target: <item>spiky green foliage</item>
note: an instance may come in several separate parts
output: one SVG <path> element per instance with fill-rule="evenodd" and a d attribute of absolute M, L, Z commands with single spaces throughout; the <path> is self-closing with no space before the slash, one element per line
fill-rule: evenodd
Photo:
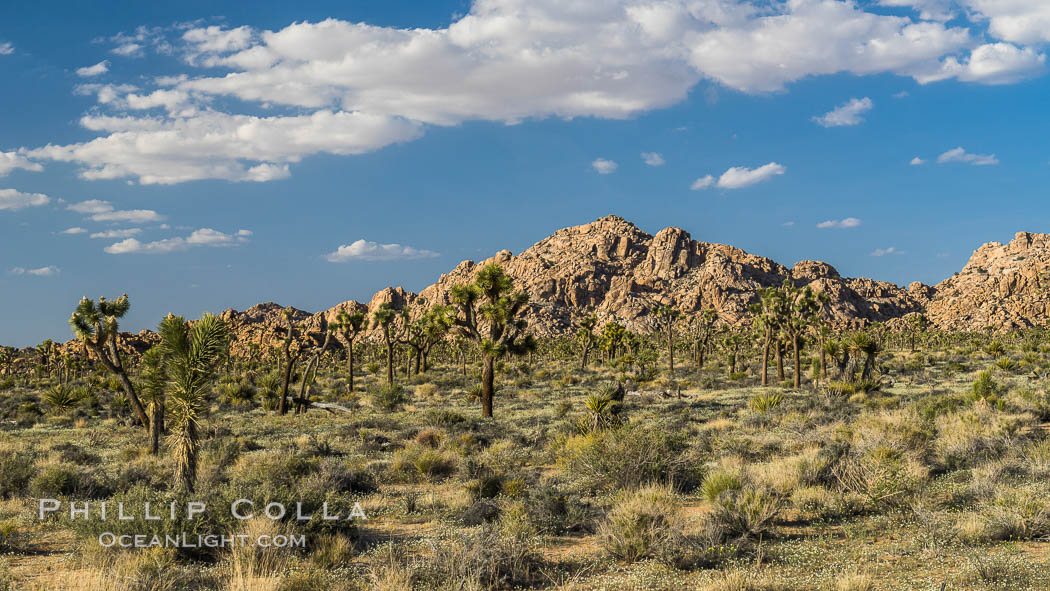
<path fill-rule="evenodd" d="M 125 370 L 117 342 L 119 327 L 119 321 L 129 310 L 130 302 L 126 293 L 112 301 L 100 296 L 97 302 L 86 297 L 81 299 L 69 320 L 73 332 L 102 363 L 106 369 L 117 376 L 142 425 L 148 427 L 149 421 L 144 408 Z"/>
<path fill-rule="evenodd" d="M 451 290 L 451 298 L 456 308 L 455 326 L 461 335 L 479 343 L 483 359 L 482 382 L 482 416 L 491 418 L 493 410 L 495 360 L 507 354 L 523 354 L 535 349 L 536 343 L 531 335 L 526 334 L 527 323 L 524 316 L 529 297 L 524 291 L 514 291 L 513 279 L 505 273 L 500 265 L 493 263 L 481 268 L 473 283 L 454 285 Z"/>
<path fill-rule="evenodd" d="M 368 323 L 365 310 L 357 309 L 350 313 L 344 310 L 339 312 L 335 320 L 329 324 L 329 328 L 343 344 L 347 351 L 348 375 L 348 392 L 354 392 L 354 347 L 356 339 L 367 329 Z"/>
<path fill-rule="evenodd" d="M 159 345 L 168 381 L 171 431 L 167 440 L 175 461 L 175 477 L 187 491 L 193 492 L 196 480 L 200 447 L 199 438 L 201 421 L 206 407 L 206 398 L 209 393 L 219 365 L 224 357 L 229 339 L 229 332 L 224 322 L 216 315 L 206 314 L 191 326 L 183 317 L 168 314 L 157 328 L 162 340 Z"/>

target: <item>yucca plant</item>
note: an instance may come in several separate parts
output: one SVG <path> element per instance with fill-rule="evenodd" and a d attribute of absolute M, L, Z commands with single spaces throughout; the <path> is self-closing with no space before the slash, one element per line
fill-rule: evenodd
<path fill-rule="evenodd" d="M 749 406 L 751 410 L 759 414 L 763 414 L 779 406 L 783 399 L 783 395 L 778 392 L 761 392 L 753 396 L 749 401 Z"/>
<path fill-rule="evenodd" d="M 618 403 L 606 393 L 592 394 L 588 395 L 584 402 L 588 415 L 581 419 L 578 426 L 581 432 L 587 433 L 597 431 L 601 431 L 620 424 L 621 420 L 617 412 Z"/>
<path fill-rule="evenodd" d="M 167 440 L 175 461 L 175 477 L 189 493 L 194 491 L 200 447 L 199 439 L 201 419 L 206 407 L 206 400 L 219 365 L 223 361 L 229 338 L 229 332 L 224 322 L 215 315 L 205 314 L 191 326 L 183 317 L 169 314 L 160 324 L 158 331 L 161 336 L 160 348 L 163 354 L 165 372 L 168 377 L 168 401 L 171 418 L 171 431 Z"/>
<path fill-rule="evenodd" d="M 58 385 L 49 389 L 44 395 L 44 401 L 56 412 L 66 412 L 71 410 L 77 406 L 80 401 L 78 392 L 63 385 Z"/>

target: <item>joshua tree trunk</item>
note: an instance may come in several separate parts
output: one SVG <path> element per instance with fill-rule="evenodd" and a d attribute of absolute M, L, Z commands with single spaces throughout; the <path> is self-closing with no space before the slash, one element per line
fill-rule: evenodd
<path fill-rule="evenodd" d="M 775 353 L 777 369 L 777 374 L 778 382 L 782 382 L 785 378 L 783 360 L 784 345 L 778 338 L 775 349 Z"/>
<path fill-rule="evenodd" d="M 279 408 L 279 414 L 283 415 L 287 413 L 288 407 L 287 401 L 291 378 L 292 369 L 294 363 L 289 353 L 286 352 L 283 366 L 282 387 Z"/>
<path fill-rule="evenodd" d="M 799 338 L 797 335 L 792 338 L 793 358 L 793 385 L 795 389 L 800 388 L 801 377 L 800 360 L 800 345 Z"/>
<path fill-rule="evenodd" d="M 394 371 L 393 367 L 394 363 L 393 356 L 394 352 L 393 349 L 393 345 L 389 337 L 386 339 L 387 359 L 387 374 L 388 388 L 393 388 L 394 380 Z"/>
<path fill-rule="evenodd" d="M 348 392 L 351 393 L 354 391 L 354 365 L 353 342 L 354 341 L 350 340 L 347 348 L 348 366 Z"/>
<path fill-rule="evenodd" d="M 483 354 L 482 390 L 481 394 L 482 410 L 482 416 L 490 419 L 493 415 L 494 381 L 494 356 L 487 354 Z"/>
<path fill-rule="evenodd" d="M 768 369 L 770 353 L 770 343 L 768 339 L 764 342 L 763 351 L 763 357 L 761 379 L 761 386 L 768 386 Z"/>
<path fill-rule="evenodd" d="M 161 399 L 153 401 L 152 416 L 149 426 L 149 430 L 151 443 L 151 454 L 155 456 L 159 454 L 160 442 L 160 438 L 164 428 L 164 404 L 163 397 L 159 398 Z"/>

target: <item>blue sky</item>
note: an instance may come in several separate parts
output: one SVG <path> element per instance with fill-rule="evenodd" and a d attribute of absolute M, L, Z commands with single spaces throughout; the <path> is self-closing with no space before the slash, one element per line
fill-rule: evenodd
<path fill-rule="evenodd" d="M 481 0 L 472 2 L 206 3 L 5 3 L 0 11 L 0 294 L 0 343 L 20 345 L 70 337 L 65 321 L 78 298 L 129 293 L 133 302 L 125 329 L 151 328 L 167 311 L 190 315 L 271 300 L 313 311 L 396 284 L 418 291 L 463 259 L 481 259 L 505 247 L 517 253 L 556 230 L 614 213 L 653 233 L 669 225 L 684 227 L 697 240 L 728 243 L 788 265 L 803 259 L 827 260 L 845 275 L 934 284 L 960 268 L 979 244 L 1046 228 L 1048 167 L 1045 53 L 1050 36 L 1050 9 L 1039 0 L 887 0 L 855 3 L 827 0 L 748 3 L 737 0 L 631 0 L 596 2 Z"/>

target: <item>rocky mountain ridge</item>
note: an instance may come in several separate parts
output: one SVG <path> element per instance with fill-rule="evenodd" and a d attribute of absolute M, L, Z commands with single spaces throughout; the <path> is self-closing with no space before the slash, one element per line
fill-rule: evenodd
<path fill-rule="evenodd" d="M 483 261 L 464 261 L 417 294 L 399 287 L 380 290 L 367 303 L 348 301 L 314 314 L 292 308 L 294 322 L 317 341 L 325 320 L 333 320 L 340 311 L 363 308 L 372 309 L 387 301 L 397 306 L 448 303 L 450 287 L 471 280 L 478 269 L 491 262 L 499 263 L 530 296 L 529 326 L 536 335 L 556 335 L 572 331 L 581 318 L 594 312 L 601 322 L 615 320 L 635 331 L 647 332 L 651 308 L 668 303 L 687 313 L 713 307 L 723 322 L 737 326 L 748 322 L 748 306 L 756 300 L 759 288 L 779 285 L 785 280 L 829 294 L 828 318 L 840 328 L 856 328 L 875 322 L 888 322 L 912 313 L 923 313 L 933 326 L 949 330 L 1008 329 L 1047 324 L 1050 311 L 1050 235 L 1021 232 L 1008 244 L 992 242 L 978 248 L 962 271 L 932 287 L 915 281 L 906 288 L 873 279 L 842 277 L 830 264 L 803 260 L 788 268 L 770 259 L 727 245 L 697 241 L 681 228 L 666 228 L 651 236 L 619 216 L 610 215 L 584 225 L 561 229 L 517 255 L 504 250 Z M 221 314 L 235 333 L 234 353 L 244 354 L 253 342 L 264 348 L 277 344 L 283 331 L 282 306 L 265 302 L 242 311 L 228 309 Z"/>

